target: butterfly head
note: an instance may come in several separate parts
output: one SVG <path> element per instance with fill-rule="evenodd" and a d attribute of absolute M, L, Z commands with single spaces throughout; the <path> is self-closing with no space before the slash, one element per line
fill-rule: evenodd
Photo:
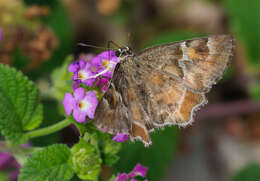
<path fill-rule="evenodd" d="M 125 46 L 126 47 L 122 47 L 118 49 L 115 51 L 115 55 L 120 58 L 124 58 L 130 56 L 134 56 L 134 53 L 133 52 L 129 47 Z"/>

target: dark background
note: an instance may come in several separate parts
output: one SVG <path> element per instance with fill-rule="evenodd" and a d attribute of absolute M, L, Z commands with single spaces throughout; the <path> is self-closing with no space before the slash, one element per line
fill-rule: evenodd
<path fill-rule="evenodd" d="M 36 83 L 42 92 L 42 101 L 44 105 L 44 119 L 42 127 L 52 124 L 62 119 L 62 114 L 59 114 L 59 105 L 63 97 L 65 89 L 63 91 L 64 82 L 59 75 L 51 73 L 61 67 L 68 55 L 73 55 L 75 60 L 82 53 L 97 53 L 103 50 L 76 46 L 79 42 L 106 47 L 108 41 L 112 40 L 121 45 L 127 45 L 131 47 L 137 52 L 148 46 L 202 36 L 217 34 L 231 34 L 235 37 L 236 43 L 233 59 L 223 78 L 212 90 L 207 96 L 210 102 L 197 113 L 194 124 L 186 128 L 171 127 L 156 131 L 152 135 L 153 145 L 145 149 L 141 143 L 125 143 L 120 154 L 120 159 L 113 169 L 113 173 L 122 172 L 128 172 L 139 162 L 149 168 L 148 173 L 148 181 L 189 181 L 193 180 L 204 181 L 220 181 L 224 180 L 241 181 L 255 181 L 260 180 L 260 107 L 260 4 L 260 0 L 102 0 L 27 0 L 23 1 L 13 0 L 0 0 L 0 23 L 3 33 L 3 39 L 0 44 L 0 62 L 13 66 L 22 71 Z M 31 141 L 34 146 L 43 146 L 58 142 L 63 142 L 71 145 L 78 140 L 72 128 L 66 128 L 61 132 Z M 59 89 L 52 91 L 48 90 L 55 84 Z"/>

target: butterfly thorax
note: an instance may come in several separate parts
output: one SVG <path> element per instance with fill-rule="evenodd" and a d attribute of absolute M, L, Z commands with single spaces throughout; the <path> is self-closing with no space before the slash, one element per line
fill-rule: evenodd
<path fill-rule="evenodd" d="M 126 57 L 133 57 L 135 55 L 131 49 L 132 48 L 130 48 L 126 46 L 124 47 L 122 47 L 118 49 L 115 51 L 115 55 L 120 59 L 120 63 L 123 59 L 124 61 Z"/>

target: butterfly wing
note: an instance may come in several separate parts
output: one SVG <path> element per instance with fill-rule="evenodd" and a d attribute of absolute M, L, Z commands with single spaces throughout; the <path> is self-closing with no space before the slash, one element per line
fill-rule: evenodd
<path fill-rule="evenodd" d="M 113 134 L 121 133 L 125 133 L 129 134 L 132 140 L 138 139 L 148 146 L 151 142 L 149 132 L 153 131 L 153 127 L 163 127 L 166 125 L 175 125 L 173 124 L 185 125 L 192 121 L 193 112 L 200 106 L 206 103 L 206 100 L 203 94 L 193 92 L 186 88 L 180 81 L 158 71 L 139 63 L 138 58 L 127 61 L 131 63 L 120 63 L 115 71 L 109 87 L 107 91 L 101 100 L 96 110 L 94 124 L 100 129 Z"/>
<path fill-rule="evenodd" d="M 153 131 L 153 127 L 163 127 L 166 125 L 172 125 L 176 124 L 182 126 L 189 124 L 193 121 L 194 112 L 207 102 L 205 94 L 210 88 L 222 75 L 229 61 L 232 50 L 232 38 L 228 36 L 216 36 L 212 37 L 185 41 L 183 42 L 168 44 L 153 47 L 145 50 L 135 57 L 128 57 L 122 61 L 118 65 L 115 71 L 109 87 L 107 91 L 101 100 L 96 110 L 95 118 L 94 122 L 97 127 L 113 134 L 120 133 L 128 133 L 133 140 L 138 139 L 148 146 L 151 142 L 149 132 Z"/>
<path fill-rule="evenodd" d="M 217 35 L 208 37 L 195 39 L 179 42 L 161 45 L 148 48 L 139 53 L 138 57 L 143 63 L 148 65 L 160 71 L 169 75 L 174 78 L 182 80 L 184 85 L 189 88 L 196 92 L 208 92 L 212 86 L 214 84 L 221 78 L 231 58 L 232 54 L 233 44 L 233 40 L 232 36 L 226 35 Z"/>

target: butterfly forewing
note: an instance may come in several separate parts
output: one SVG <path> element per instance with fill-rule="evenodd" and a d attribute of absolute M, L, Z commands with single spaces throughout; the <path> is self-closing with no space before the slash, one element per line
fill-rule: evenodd
<path fill-rule="evenodd" d="M 230 36 L 221 35 L 215 36 L 156 46 L 144 50 L 136 56 L 129 56 L 122 59 L 115 70 L 109 87 L 99 104 L 96 111 L 94 123 L 100 128 L 113 134 L 120 133 L 128 133 L 133 140 L 138 139 L 148 146 L 151 142 L 149 132 L 153 131 L 155 127 L 163 127 L 167 125 L 176 125 L 185 126 L 193 121 L 194 112 L 207 102 L 205 94 L 218 79 L 220 79 L 231 57 L 233 44 Z"/>
<path fill-rule="evenodd" d="M 223 73 L 227 66 L 232 54 L 233 44 L 233 40 L 232 36 L 226 35 L 221 35 L 217 36 L 214 36 L 203 38 L 189 40 L 181 42 L 166 44 L 153 47 L 146 49 L 139 53 L 138 58 L 143 62 L 165 73 L 169 74 L 173 77 L 177 78 L 182 79 L 184 85 L 190 88 L 194 91 L 203 92 L 209 91 L 212 85 L 221 78 Z"/>

